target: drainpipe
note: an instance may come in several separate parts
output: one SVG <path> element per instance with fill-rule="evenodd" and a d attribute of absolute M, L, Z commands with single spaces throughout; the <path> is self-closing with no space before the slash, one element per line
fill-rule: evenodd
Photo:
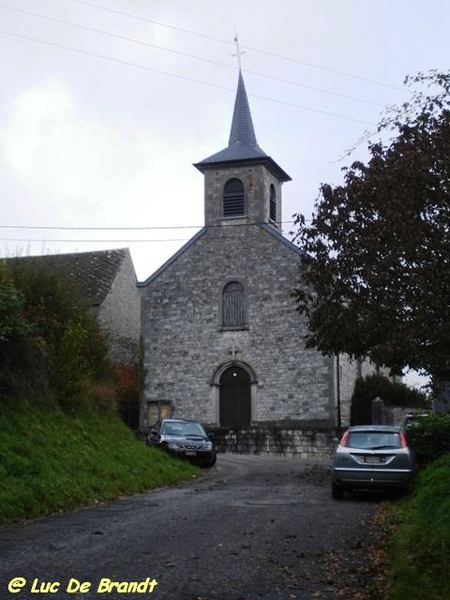
<path fill-rule="evenodd" d="M 340 381 L 340 361 L 339 354 L 336 354 L 336 383 L 337 415 L 337 425 L 339 431 L 342 426 L 341 404 Z"/>

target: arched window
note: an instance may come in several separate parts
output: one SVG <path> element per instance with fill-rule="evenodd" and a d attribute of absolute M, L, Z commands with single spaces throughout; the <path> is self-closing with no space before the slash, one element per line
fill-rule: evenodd
<path fill-rule="evenodd" d="M 275 187 L 272 183 L 270 186 L 270 208 L 269 206 L 270 213 L 269 211 L 270 220 L 275 222 L 277 219 L 276 193 L 275 188 Z"/>
<path fill-rule="evenodd" d="M 234 281 L 227 284 L 223 289 L 222 306 L 222 323 L 223 327 L 242 327 L 246 325 L 246 303 L 244 286 L 238 282 Z"/>
<path fill-rule="evenodd" d="M 223 204 L 223 217 L 229 217 L 244 215 L 244 187 L 241 180 L 235 178 L 227 181 L 224 187 Z"/>

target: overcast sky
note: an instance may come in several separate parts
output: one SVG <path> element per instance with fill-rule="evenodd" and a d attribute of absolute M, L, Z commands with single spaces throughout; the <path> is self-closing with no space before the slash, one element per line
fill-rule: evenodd
<path fill-rule="evenodd" d="M 233 39 L 237 30 L 242 50 L 242 65 L 258 143 L 294 180 L 284 185 L 284 231 L 287 236 L 294 212 L 311 213 L 320 182 L 341 183 L 341 168 L 353 159 L 367 156 L 364 143 L 351 158 L 341 158 L 367 131 L 374 130 L 385 106 L 405 101 L 410 93 L 403 85 L 404 76 L 431 69 L 447 70 L 450 53 L 450 2 L 439 0 L 203 0 L 0 0 L 1 87 L 0 102 L 0 187 L 2 208 L 0 254 L 7 256 L 130 247 L 139 280 L 145 280 L 203 225 L 203 176 L 191 165 L 227 146 L 238 74 Z"/>

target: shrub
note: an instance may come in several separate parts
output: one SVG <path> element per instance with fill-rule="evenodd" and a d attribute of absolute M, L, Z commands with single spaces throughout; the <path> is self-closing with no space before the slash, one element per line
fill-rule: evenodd
<path fill-rule="evenodd" d="M 3 328 L 7 332 L 11 324 L 22 323 L 22 335 L 9 335 L 0 345 L 0 390 L 4 395 L 21 396 L 35 390 L 35 395 L 46 396 L 51 393 L 57 397 L 61 406 L 68 407 L 76 406 L 91 384 L 111 379 L 111 367 L 109 363 L 106 344 L 97 322 L 87 306 L 77 297 L 72 286 L 59 274 L 44 266 L 16 259 L 3 263 L 0 275 L 5 299 L 0 305 L 6 307 L 0 322 L 7 324 Z"/>
<path fill-rule="evenodd" d="M 121 418 L 131 429 L 138 429 L 139 425 L 140 396 L 142 381 L 141 380 L 141 370 L 139 365 L 127 364 L 115 364 L 113 368 L 117 395 L 118 411 Z"/>
<path fill-rule="evenodd" d="M 378 397 L 382 399 L 386 405 L 415 408 L 430 408 L 430 402 L 427 396 L 419 391 L 411 388 L 404 384 L 399 382 L 394 382 L 387 378 L 381 375 L 373 375 L 357 379 L 351 401 L 351 413 L 350 420 L 352 425 L 363 424 L 370 423 L 372 418 L 372 401 Z"/>
<path fill-rule="evenodd" d="M 408 428 L 408 436 L 411 446 L 415 449 L 419 465 L 427 464 L 431 462 L 442 455 L 450 453 L 450 415 L 441 416 L 432 414 L 427 417 L 420 420 L 412 426 Z"/>
<path fill-rule="evenodd" d="M 25 296 L 10 279 L 3 264 L 0 264 L 0 396 L 7 396 L 13 394 L 24 394 L 31 393 L 35 389 L 48 391 L 46 382 L 45 363 L 44 358 L 34 338 L 34 329 L 32 324 L 25 316 Z"/>
<path fill-rule="evenodd" d="M 444 600 L 450 597 L 450 573 L 448 566 L 450 555 L 450 521 L 448 517 L 450 509 L 450 455 L 447 454 L 435 461 L 420 473 L 418 484 L 413 495 L 404 505 L 400 506 L 399 523 L 391 543 L 392 569 L 391 600 Z"/>

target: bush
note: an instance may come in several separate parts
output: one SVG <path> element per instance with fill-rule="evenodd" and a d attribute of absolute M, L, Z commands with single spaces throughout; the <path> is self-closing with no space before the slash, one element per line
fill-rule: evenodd
<path fill-rule="evenodd" d="M 372 417 L 372 401 L 377 397 L 382 399 L 387 406 L 395 406 L 413 408 L 430 408 L 430 401 L 426 395 L 417 390 L 413 389 L 402 383 L 393 381 L 381 375 L 373 375 L 363 378 L 357 378 L 354 391 L 351 401 L 351 411 L 350 420 L 352 425 L 371 423 Z"/>
<path fill-rule="evenodd" d="M 117 398 L 118 412 L 123 421 L 132 429 L 138 429 L 139 425 L 140 397 L 142 383 L 141 370 L 139 365 L 125 364 L 115 364 L 113 368 Z"/>
<path fill-rule="evenodd" d="M 427 417 L 422 419 L 408 428 L 408 436 L 411 446 L 415 449 L 419 465 L 426 465 L 442 455 L 450 453 L 450 415 L 441 416 L 432 414 Z"/>
<path fill-rule="evenodd" d="M 392 570 L 391 600 L 445 600 L 450 598 L 450 572 L 448 568 L 450 557 L 450 521 L 448 517 L 450 510 L 450 455 L 447 454 L 431 464 L 420 473 L 418 484 L 412 497 L 399 509 L 399 524 L 391 542 Z"/>
<path fill-rule="evenodd" d="M 0 264 L 0 396 L 7 396 L 17 393 L 24 395 L 32 392 L 34 388 L 48 393 L 45 362 L 44 356 L 34 338 L 34 329 L 32 324 L 26 317 L 25 302 L 25 296 L 16 286 L 8 275 L 3 265 Z"/>
<path fill-rule="evenodd" d="M 106 344 L 97 322 L 87 306 L 77 297 L 73 288 L 61 275 L 42 265 L 36 265 L 16 258 L 0 265 L 0 393 L 5 396 L 28 396 L 34 391 L 34 396 L 54 395 L 62 407 L 75 407 L 93 382 L 98 383 L 112 378 L 111 367 L 109 363 Z"/>

